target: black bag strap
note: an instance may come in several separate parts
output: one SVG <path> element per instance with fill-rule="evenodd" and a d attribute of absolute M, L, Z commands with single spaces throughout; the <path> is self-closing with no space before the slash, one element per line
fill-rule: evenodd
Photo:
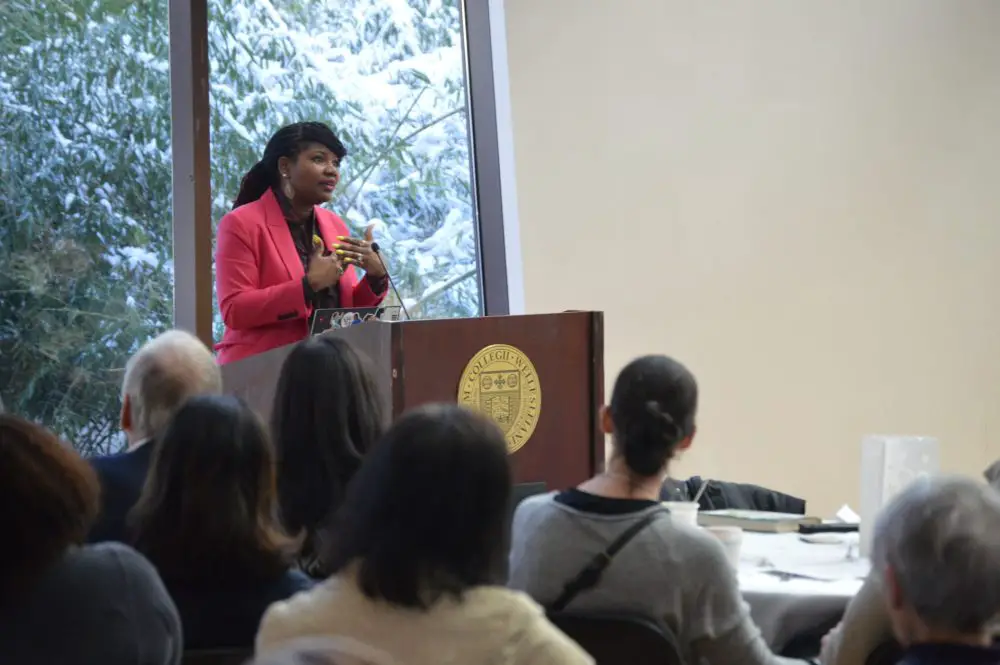
<path fill-rule="evenodd" d="M 650 513 L 629 527 L 603 551 L 596 555 L 579 573 L 566 583 L 561 593 L 555 601 L 546 608 L 551 612 L 561 612 L 580 593 L 596 586 L 604 572 L 616 554 L 622 549 L 637 535 L 660 516 L 669 513 L 665 508 Z"/>

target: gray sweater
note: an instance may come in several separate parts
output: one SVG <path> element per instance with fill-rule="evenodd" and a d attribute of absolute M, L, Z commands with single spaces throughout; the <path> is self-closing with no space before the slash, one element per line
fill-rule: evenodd
<path fill-rule="evenodd" d="M 737 580 L 720 543 L 708 533 L 665 517 L 659 518 L 633 538 L 614 558 L 596 587 L 579 595 L 566 609 L 620 611 L 648 616 L 668 628 L 677 638 L 688 665 L 706 662 L 715 665 L 773 665 L 792 662 L 773 655 L 750 617 L 748 607 L 740 593 Z M 556 500 L 556 494 L 536 496 L 521 502 L 513 520 L 509 586 L 528 593 L 543 605 L 554 602 L 564 585 L 629 526 L 660 506 L 655 503 L 601 498 L 575 492 L 596 506 L 610 506 L 610 510 L 584 510 Z"/>
<path fill-rule="evenodd" d="M 108 543 L 71 549 L 42 576 L 26 596 L 0 603 L 0 664 L 12 665 L 180 665 L 182 653 L 181 626 L 177 611 L 153 566 L 140 554 L 122 544 Z"/>

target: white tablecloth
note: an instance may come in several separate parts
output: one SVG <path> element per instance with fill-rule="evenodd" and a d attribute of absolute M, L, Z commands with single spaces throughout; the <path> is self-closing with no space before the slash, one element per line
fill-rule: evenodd
<path fill-rule="evenodd" d="M 856 594 L 869 567 L 868 562 L 848 554 L 857 555 L 857 533 L 828 538 L 837 542 L 820 544 L 803 542 L 797 534 L 762 534 L 745 532 L 741 550 L 739 576 L 740 589 L 751 608 L 751 614 L 772 649 L 779 653 L 795 636 L 839 620 L 849 600 Z M 786 573 L 780 577 L 775 572 Z"/>

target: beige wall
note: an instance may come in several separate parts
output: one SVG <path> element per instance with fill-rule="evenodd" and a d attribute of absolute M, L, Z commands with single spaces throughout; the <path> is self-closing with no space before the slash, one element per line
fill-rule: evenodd
<path fill-rule="evenodd" d="M 591 308 L 605 310 L 608 387 L 622 364 L 640 352 L 669 352 L 688 364 L 700 379 L 703 398 L 698 441 L 676 472 L 758 482 L 805 496 L 820 513 L 857 500 L 860 438 L 866 433 L 910 433 L 940 436 L 945 467 L 975 474 L 1000 454 L 1000 44 L 1000 0 L 505 0 L 514 143 L 527 312 Z"/>

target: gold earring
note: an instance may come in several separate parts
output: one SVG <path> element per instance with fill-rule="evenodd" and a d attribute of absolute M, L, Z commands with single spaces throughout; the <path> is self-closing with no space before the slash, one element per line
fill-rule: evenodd
<path fill-rule="evenodd" d="M 294 197 L 294 190 L 291 184 L 289 174 L 283 172 L 282 177 L 282 191 L 286 198 L 291 202 Z"/>

